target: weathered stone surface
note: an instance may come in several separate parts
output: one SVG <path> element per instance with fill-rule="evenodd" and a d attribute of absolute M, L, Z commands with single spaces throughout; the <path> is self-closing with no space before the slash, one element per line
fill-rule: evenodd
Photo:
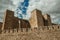
<path fill-rule="evenodd" d="M 13 23 L 12 23 L 13 25 L 13 29 L 16 28 L 18 29 L 19 27 L 19 19 L 16 17 L 13 18 Z"/>
<path fill-rule="evenodd" d="M 43 14 L 44 21 L 44 25 L 47 26 L 52 26 L 51 18 L 50 15 L 46 14 L 44 16 Z"/>
<path fill-rule="evenodd" d="M 13 26 L 12 22 L 13 24 L 14 12 L 9 10 L 8 10 L 7 9 L 5 13 L 4 20 L 2 30 L 4 29 L 8 29 L 13 27 Z"/>
<path fill-rule="evenodd" d="M 53 30 L 46 30 L 48 31 L 43 30 L 37 31 L 39 30 L 35 31 L 31 30 L 30 32 L 22 32 L 12 33 L 8 33 L 0 34 L 0 40 L 60 40 L 60 30 L 56 30 L 52 31 Z"/>
<path fill-rule="evenodd" d="M 32 11 L 30 20 L 29 20 L 32 28 L 40 26 L 44 26 L 43 17 L 42 16 L 42 12 L 36 9 L 33 11 Z"/>
<path fill-rule="evenodd" d="M 16 29 L 23 28 L 30 28 L 30 24 L 29 21 L 23 19 L 19 19 L 19 18 L 14 16 L 14 12 L 9 10 L 6 10 L 6 11 L 3 24 L 2 29 L 2 30 L 7 29 L 13 29 L 18 28 Z"/>
<path fill-rule="evenodd" d="M 31 28 L 29 21 L 21 19 L 19 19 L 20 23 L 20 28 Z"/>
<path fill-rule="evenodd" d="M 19 19 L 17 17 L 14 17 L 14 12 L 13 11 L 7 10 L 5 14 L 5 18 L 4 18 L 3 26 L 2 26 L 2 31 L 1 31 L 2 33 L 0 33 L 0 40 L 60 40 L 60 25 L 54 25 L 54 26 L 44 26 L 45 24 L 44 24 L 44 21 L 46 19 L 48 21 L 48 24 L 46 23 L 46 25 L 50 25 L 51 23 L 50 17 L 48 15 L 47 16 L 45 16 L 47 18 L 43 19 L 43 17 L 40 10 L 40 11 L 36 9 L 36 10 L 32 11 L 32 17 L 31 16 L 30 23 L 29 23 L 29 21 L 23 19 Z M 6 29 L 6 30 L 3 30 Z M 30 25 L 30 24 L 32 24 Z M 36 27 L 38 27 L 36 28 Z M 31 27 L 30 26 L 31 26 Z M 22 29 L 22 30 L 21 30 Z"/>

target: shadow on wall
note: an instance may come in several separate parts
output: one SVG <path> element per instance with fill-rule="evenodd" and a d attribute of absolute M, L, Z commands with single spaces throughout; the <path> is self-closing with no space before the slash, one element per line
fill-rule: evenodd
<path fill-rule="evenodd" d="M 26 33 L 29 32 L 27 33 L 38 32 L 42 32 L 40 31 L 44 32 L 48 31 L 46 32 L 51 31 L 56 31 L 60 30 L 60 26 L 56 25 L 57 26 L 44 26 L 44 29 L 43 27 L 39 28 L 33 28 L 35 29 L 30 28 L 26 28 L 14 29 L 7 29 L 2 31 L 2 33 Z"/>

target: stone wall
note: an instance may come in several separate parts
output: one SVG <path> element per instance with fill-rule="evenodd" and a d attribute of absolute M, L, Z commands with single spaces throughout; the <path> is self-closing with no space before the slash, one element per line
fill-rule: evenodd
<path fill-rule="evenodd" d="M 12 22 L 13 24 L 14 12 L 13 11 L 7 10 L 6 10 L 4 18 L 3 26 L 2 27 L 2 31 L 4 29 L 8 29 L 13 27 L 13 26 Z"/>
<path fill-rule="evenodd" d="M 31 25 L 32 28 L 40 26 L 44 26 L 43 17 L 42 16 L 42 12 L 36 9 L 32 11 L 30 20 L 29 21 Z"/>
<path fill-rule="evenodd" d="M 32 11 L 32 16 L 30 20 L 30 24 L 29 21 L 23 19 L 19 19 L 16 17 L 14 17 L 14 12 L 9 10 L 6 11 L 3 24 L 1 33 L 0 34 L 0 40 L 60 40 L 60 25 L 57 25 L 45 26 L 44 25 L 43 17 L 42 16 L 41 11 L 40 11 L 36 9 L 37 10 Z M 50 17 L 48 17 L 48 21 L 50 22 Z M 40 18 L 39 19 L 39 17 L 40 17 Z M 50 24 L 50 23 L 49 22 L 49 24 Z M 30 25 L 31 25 L 31 26 L 30 27 Z M 32 27 L 32 28 L 31 29 L 31 27 Z"/>
<path fill-rule="evenodd" d="M 59 31 L 55 30 L 57 31 L 51 31 L 45 32 L 47 31 L 43 32 L 39 31 L 41 32 L 36 32 L 26 33 L 28 32 L 24 33 L 18 33 L 20 34 L 15 33 L 11 34 L 13 33 L 7 34 L 0 34 L 0 40 L 60 40 L 60 29 Z"/>
<path fill-rule="evenodd" d="M 44 26 L 43 15 L 42 16 L 42 11 L 38 10 L 36 10 L 37 21 L 38 27 L 40 26 Z"/>
<path fill-rule="evenodd" d="M 40 31 L 44 32 L 45 31 L 51 31 L 60 30 L 60 26 L 56 25 L 54 26 L 41 26 L 37 28 L 32 28 L 34 29 L 30 28 L 22 28 L 16 29 L 18 28 L 12 29 L 7 29 L 2 31 L 2 33 L 6 34 L 7 33 L 16 33 L 14 32 L 20 33 L 18 32 L 22 33 L 21 32 L 23 33 L 27 31 L 29 33 L 30 32 L 35 32 L 36 30 L 36 32 Z M 22 29 L 24 30 L 21 30 Z M 29 30 L 27 30 L 27 29 L 28 29 Z"/>
<path fill-rule="evenodd" d="M 14 16 L 14 12 L 9 10 L 6 10 L 5 17 L 4 15 L 4 20 L 2 28 L 2 30 L 9 29 L 13 29 L 18 28 L 16 29 L 21 28 L 30 28 L 30 24 L 29 21 L 23 19 L 19 19 L 19 18 Z M 19 24 L 19 22 L 20 22 L 20 23 Z"/>
<path fill-rule="evenodd" d="M 15 28 L 14 31 L 10 30 L 11 31 L 5 30 L 7 31 L 3 30 L 6 31 L 1 34 L 0 35 L 0 40 L 60 40 L 60 26 L 45 26 L 45 28 L 42 28 L 30 29 L 30 27 L 28 31 L 26 31 L 25 27 L 22 32 L 19 28 L 18 32 Z"/>
<path fill-rule="evenodd" d="M 43 14 L 44 22 L 44 26 L 51 26 L 52 24 L 50 15 L 46 14 L 44 16 Z"/>
<path fill-rule="evenodd" d="M 31 28 L 30 24 L 28 20 L 19 19 L 20 23 L 20 28 Z"/>
<path fill-rule="evenodd" d="M 13 25 L 13 29 L 16 28 L 18 29 L 19 27 L 19 19 L 16 17 L 13 18 L 13 23 L 12 23 Z"/>

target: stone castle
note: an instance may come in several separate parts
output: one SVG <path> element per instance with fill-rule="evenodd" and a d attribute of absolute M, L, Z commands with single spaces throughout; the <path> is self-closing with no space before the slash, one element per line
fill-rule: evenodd
<path fill-rule="evenodd" d="M 3 23 L 0 22 L 0 40 L 60 40 L 60 25 L 53 24 L 51 21 L 50 15 L 46 14 L 47 15 L 42 15 L 42 12 L 39 10 L 36 9 L 31 12 L 31 17 L 29 21 L 24 19 L 20 19 L 14 16 L 14 12 L 9 10 L 6 10 Z"/>

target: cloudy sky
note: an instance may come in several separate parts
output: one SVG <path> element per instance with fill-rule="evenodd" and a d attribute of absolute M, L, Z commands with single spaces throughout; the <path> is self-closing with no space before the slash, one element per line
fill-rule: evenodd
<path fill-rule="evenodd" d="M 25 5 L 27 7 L 24 7 L 25 6 L 20 4 L 23 3 L 23 5 L 25 0 L 0 0 L 0 20 L 2 23 L 3 19 L 5 10 L 8 9 L 13 11 L 17 11 L 15 10 L 19 8 L 18 7 L 22 8 L 20 7 L 24 6 L 22 7 L 26 9 L 23 10 L 26 10 L 26 15 L 23 14 L 23 18 L 28 19 L 30 18 L 31 12 L 33 10 L 37 8 L 38 9 L 42 11 L 44 15 L 45 14 L 47 13 L 51 15 L 51 18 L 53 23 L 57 23 L 60 24 L 60 0 L 30 0 L 25 2 L 27 2 L 27 6 Z M 22 13 L 22 10 L 20 10 L 20 12 L 18 13 Z M 15 15 L 16 16 L 17 16 L 16 12 Z M 21 6 L 19 6 L 19 5 L 20 5 Z M 19 11 L 19 10 L 18 10 L 18 11 Z"/>

